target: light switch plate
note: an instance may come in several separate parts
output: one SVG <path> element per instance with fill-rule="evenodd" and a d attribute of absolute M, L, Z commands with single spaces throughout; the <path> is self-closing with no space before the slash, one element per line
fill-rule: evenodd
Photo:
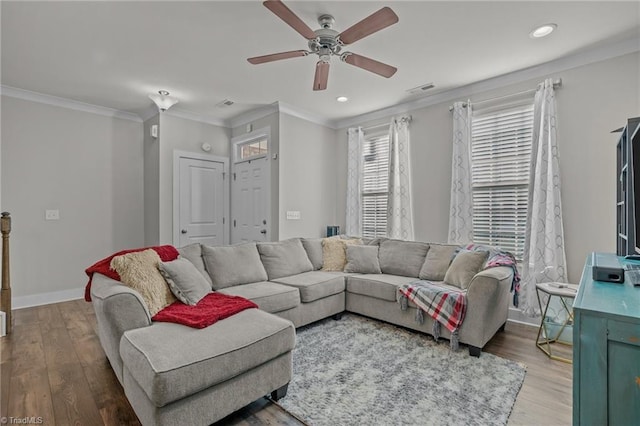
<path fill-rule="evenodd" d="M 287 210 L 286 215 L 287 220 L 300 220 L 301 216 L 301 215 L 300 211 L 288 211 Z"/>
<path fill-rule="evenodd" d="M 59 210 L 55 209 L 56 210 L 46 210 L 45 213 L 45 220 L 58 220 L 60 219 Z"/>

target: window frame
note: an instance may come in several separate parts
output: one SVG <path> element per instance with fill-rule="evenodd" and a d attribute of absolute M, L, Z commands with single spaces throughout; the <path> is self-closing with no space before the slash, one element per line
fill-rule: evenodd
<path fill-rule="evenodd" d="M 361 236 L 367 238 L 387 237 L 388 203 L 389 186 L 388 188 L 389 175 L 390 139 L 387 130 L 375 132 L 364 132 L 361 157 L 362 165 L 360 194 L 361 202 Z M 382 157 L 378 161 L 374 158 L 378 155 Z M 369 209 L 373 209 L 374 213 L 368 213 Z M 372 163 L 367 167 L 368 162 Z M 370 226 L 369 222 L 374 222 Z"/>
<path fill-rule="evenodd" d="M 496 246 L 512 253 L 518 262 L 522 261 L 525 246 L 531 166 L 533 122 L 533 98 L 527 98 L 515 103 L 499 105 L 483 110 L 472 112 L 471 121 L 470 161 L 471 165 L 471 188 L 473 211 L 473 234 L 475 243 Z"/>

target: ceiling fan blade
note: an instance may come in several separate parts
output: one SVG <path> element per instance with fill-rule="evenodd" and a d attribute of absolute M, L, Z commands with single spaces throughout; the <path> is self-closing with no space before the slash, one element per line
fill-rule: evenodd
<path fill-rule="evenodd" d="M 280 18 L 305 38 L 309 40 L 316 38 L 315 32 L 306 24 L 292 11 L 283 3 L 279 0 L 269 0 L 263 2 L 263 5 Z"/>
<path fill-rule="evenodd" d="M 383 7 L 383 8 L 345 30 L 339 36 L 342 43 L 346 45 L 353 43 L 365 37 L 383 29 L 398 22 L 399 18 L 389 7 Z"/>
<path fill-rule="evenodd" d="M 317 61 L 315 76 L 313 86 L 314 91 L 324 90 L 327 88 L 328 76 L 330 66 L 329 62 L 321 61 Z"/>
<path fill-rule="evenodd" d="M 366 70 L 387 78 L 392 76 L 397 72 L 397 68 L 372 59 L 357 54 L 346 52 L 341 56 L 342 61 L 355 66 Z"/>
<path fill-rule="evenodd" d="M 252 64 L 260 64 L 275 61 L 297 57 L 306 56 L 308 55 L 308 52 L 304 50 L 298 50 L 292 51 L 278 53 L 255 57 L 250 58 L 246 59 Z"/>

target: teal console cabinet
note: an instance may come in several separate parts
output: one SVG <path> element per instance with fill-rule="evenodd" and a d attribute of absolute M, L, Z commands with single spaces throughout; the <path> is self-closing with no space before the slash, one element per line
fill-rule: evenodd
<path fill-rule="evenodd" d="M 597 281 L 592 280 L 592 255 L 586 261 L 577 295 L 574 302 L 573 355 L 573 425 L 640 425 L 640 287 L 635 287 L 626 280 L 623 284 Z M 620 264 L 626 263 L 623 257 L 619 257 Z M 606 256 L 617 257 L 612 254 Z"/>

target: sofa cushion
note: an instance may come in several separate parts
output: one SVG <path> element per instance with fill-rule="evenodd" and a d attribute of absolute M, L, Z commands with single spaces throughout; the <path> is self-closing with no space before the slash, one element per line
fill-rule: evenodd
<path fill-rule="evenodd" d="M 343 271 L 347 261 L 346 258 L 346 246 L 354 244 L 362 244 L 362 240 L 358 239 L 345 239 L 337 237 L 332 237 L 328 238 L 324 238 L 322 242 L 323 248 L 323 264 L 322 271 Z"/>
<path fill-rule="evenodd" d="M 204 329 L 195 329 L 171 323 L 156 323 L 150 326 L 124 332 L 120 346 L 120 354 L 127 369 L 155 406 L 161 407 L 230 379 L 292 350 L 295 344 L 295 332 L 293 326 L 289 321 L 256 309 L 250 309 L 218 322 Z"/>
<path fill-rule="evenodd" d="M 309 259 L 300 239 L 297 238 L 278 242 L 261 242 L 257 243 L 257 248 L 263 265 L 267 273 L 269 281 L 279 278 L 299 274 L 313 270 L 313 265 Z"/>
<path fill-rule="evenodd" d="M 161 260 L 157 252 L 152 249 L 120 255 L 113 258 L 110 265 L 119 275 L 122 283 L 140 293 L 141 297 L 145 301 L 151 317 L 165 307 L 176 301 L 167 283 L 158 269 L 158 265 Z"/>
<path fill-rule="evenodd" d="M 309 259 L 313 266 L 313 270 L 318 270 L 322 268 L 323 264 L 323 255 L 322 238 L 302 238 L 301 241 Z"/>
<path fill-rule="evenodd" d="M 397 290 L 399 286 L 415 281 L 417 278 L 411 277 L 383 274 L 369 274 L 365 275 L 350 276 L 347 281 L 347 291 L 351 293 L 359 294 L 393 302 L 397 301 Z"/>
<path fill-rule="evenodd" d="M 178 253 L 183 257 L 190 261 L 196 268 L 204 277 L 211 287 L 212 283 L 211 278 L 207 272 L 205 266 L 204 261 L 202 257 L 202 247 L 200 243 L 195 243 L 177 249 Z"/>
<path fill-rule="evenodd" d="M 446 273 L 444 280 L 446 283 L 466 290 L 472 278 L 480 271 L 488 257 L 489 251 L 460 251 L 453 260 Z"/>
<path fill-rule="evenodd" d="M 245 243 L 239 245 L 218 247 L 202 246 L 202 251 L 205 265 L 207 270 L 211 277 L 213 289 L 217 290 L 236 285 L 264 281 L 269 279 L 260 258 L 257 248 L 256 243 Z"/>
<path fill-rule="evenodd" d="M 431 244 L 426 256 L 424 263 L 421 268 L 419 276 L 420 279 L 435 281 L 443 281 L 446 273 L 456 252 L 460 247 L 456 245 L 449 245 Z"/>
<path fill-rule="evenodd" d="M 345 291 L 345 278 L 342 276 L 336 276 L 335 273 L 319 271 L 312 271 L 304 273 L 274 280 L 277 283 L 283 284 L 294 287 L 299 289 L 301 301 L 307 303 Z"/>
<path fill-rule="evenodd" d="M 259 282 L 228 287 L 219 291 L 221 293 L 243 297 L 252 301 L 258 305 L 260 309 L 272 313 L 276 313 L 296 307 L 300 304 L 300 294 L 297 288 L 292 287 L 270 282 Z"/>
<path fill-rule="evenodd" d="M 379 253 L 379 260 L 381 269 L 384 274 L 398 275 L 417 278 L 426 256 L 429 249 L 429 245 L 425 243 L 409 241 L 395 240 L 386 240 L 381 242 Z"/>
<path fill-rule="evenodd" d="M 379 248 L 377 245 L 351 245 L 346 247 L 347 264 L 345 266 L 344 271 L 354 273 L 377 274 L 381 273 L 378 256 Z"/>
<path fill-rule="evenodd" d="M 185 258 L 180 258 L 169 262 L 160 262 L 158 268 L 168 284 L 173 294 L 183 303 L 189 305 L 195 305 L 211 291 L 211 286 L 192 263 Z"/>

